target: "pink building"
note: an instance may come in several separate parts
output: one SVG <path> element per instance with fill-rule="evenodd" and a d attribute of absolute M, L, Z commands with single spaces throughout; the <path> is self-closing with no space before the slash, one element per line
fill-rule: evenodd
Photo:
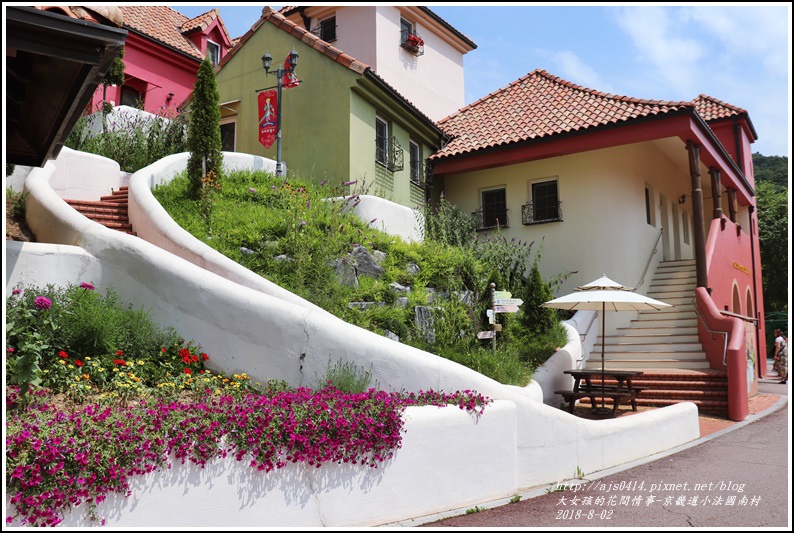
<path fill-rule="evenodd" d="M 124 5 L 118 7 L 123 16 L 123 29 L 128 31 L 125 48 L 125 81 L 122 86 L 107 86 L 105 98 L 114 105 L 142 106 L 144 110 L 151 113 L 171 115 L 176 113 L 176 108 L 192 91 L 200 63 L 207 55 L 216 66 L 234 44 L 225 27 L 218 11 L 214 8 L 201 15 L 191 19 L 167 6 L 146 6 Z M 92 112 L 100 108 L 105 88 L 100 83 L 93 97 L 90 108 Z M 47 6 L 42 9 L 70 15 L 62 6 Z"/>

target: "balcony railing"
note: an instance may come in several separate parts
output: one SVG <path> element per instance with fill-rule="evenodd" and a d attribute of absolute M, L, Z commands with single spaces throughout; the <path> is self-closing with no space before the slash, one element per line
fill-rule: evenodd
<path fill-rule="evenodd" d="M 555 206 L 551 206 L 545 205 L 541 208 L 537 208 L 532 201 L 530 201 L 522 206 L 522 225 L 531 225 L 562 220 L 561 202 L 557 201 Z"/>
<path fill-rule="evenodd" d="M 420 162 L 411 162 L 411 168 L 410 179 L 413 184 L 425 189 L 431 189 L 433 186 L 433 174 L 432 163 L 427 160 Z"/>
<path fill-rule="evenodd" d="M 486 204 L 473 213 L 477 227 L 477 231 L 480 231 L 497 228 L 505 228 L 509 227 L 509 220 L 507 214 L 507 210 L 501 202 L 497 204 Z"/>
<path fill-rule="evenodd" d="M 424 41 L 420 36 L 414 33 L 405 30 L 401 32 L 401 46 L 416 56 L 421 56 L 424 52 Z"/>
<path fill-rule="evenodd" d="M 403 170 L 404 164 L 403 149 L 395 137 L 389 138 L 389 140 L 385 147 L 380 143 L 376 142 L 376 162 L 384 166 L 389 170 L 393 172 Z"/>

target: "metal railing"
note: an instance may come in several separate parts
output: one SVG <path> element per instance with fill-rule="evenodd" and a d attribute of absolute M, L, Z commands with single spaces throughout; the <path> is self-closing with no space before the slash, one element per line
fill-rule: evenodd
<path fill-rule="evenodd" d="M 638 283 L 634 288 L 635 291 L 643 284 L 652 258 L 657 253 L 658 243 L 662 236 L 663 232 L 663 227 L 661 227 L 651 253 L 649 256 L 642 274 Z"/>
<path fill-rule="evenodd" d="M 724 336 L 723 359 L 723 365 L 727 366 L 727 343 L 729 332 L 723 331 L 715 331 L 710 328 L 701 314 L 698 308 L 696 300 L 697 300 L 697 293 L 694 293 L 692 300 L 692 304 L 695 310 L 698 317 L 708 332 L 713 335 L 716 334 L 720 334 Z"/>
<path fill-rule="evenodd" d="M 504 207 L 503 203 L 499 202 L 494 204 L 486 204 L 471 214 L 475 217 L 476 229 L 479 231 L 497 228 L 505 228 L 509 227 L 509 220 L 507 215 L 508 209 Z"/>
<path fill-rule="evenodd" d="M 556 212 L 555 216 L 547 218 L 537 218 L 537 210 L 535 209 L 534 202 L 530 201 L 522 206 L 522 225 L 532 225 L 547 222 L 562 221 L 561 201 L 556 201 Z"/>

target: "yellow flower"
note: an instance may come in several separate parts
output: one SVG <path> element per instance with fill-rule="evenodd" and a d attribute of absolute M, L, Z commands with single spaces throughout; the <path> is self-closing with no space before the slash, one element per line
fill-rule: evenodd
<path fill-rule="evenodd" d="M 115 367 L 111 370 L 114 372 L 118 372 L 118 368 Z"/>
<path fill-rule="evenodd" d="M 83 358 L 87 361 L 90 361 L 91 359 L 91 357 L 89 356 L 87 356 Z"/>
<path fill-rule="evenodd" d="M 89 380 L 90 379 L 90 375 L 88 374 L 83 374 L 83 378 L 86 380 Z"/>
<path fill-rule="evenodd" d="M 66 362 L 65 361 L 61 359 L 60 361 L 59 359 L 59 363 L 62 365 L 66 365 Z"/>

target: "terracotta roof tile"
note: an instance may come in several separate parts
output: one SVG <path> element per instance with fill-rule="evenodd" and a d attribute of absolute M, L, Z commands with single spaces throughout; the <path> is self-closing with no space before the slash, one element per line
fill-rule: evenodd
<path fill-rule="evenodd" d="M 278 12 L 265 5 L 262 12 L 262 18 L 268 21 L 320 52 L 337 62 L 357 72 L 361 73 L 369 67 L 365 64 L 344 53 L 330 44 L 290 21 Z"/>
<path fill-rule="evenodd" d="M 692 102 L 646 100 L 603 93 L 573 84 L 539 69 L 486 96 L 438 122 L 438 126 L 452 136 L 452 140 L 431 158 L 436 159 L 503 145 L 624 122 L 645 116 L 663 114 L 694 107 Z"/>
<path fill-rule="evenodd" d="M 182 26 L 190 20 L 184 15 L 166 6 L 146 6 L 124 5 L 120 7 L 124 17 L 124 26 L 130 28 L 155 40 L 165 44 L 199 60 L 203 60 L 203 56 L 190 40 L 185 37 L 181 31 Z M 191 19 L 195 20 L 205 15 Z"/>
<path fill-rule="evenodd" d="M 698 113 L 704 120 L 708 121 L 726 118 L 743 114 L 747 114 L 746 110 L 726 103 L 717 99 L 701 93 L 693 102 Z"/>
<path fill-rule="evenodd" d="M 188 33 L 195 30 L 205 30 L 219 15 L 217 8 L 214 8 L 207 12 L 188 20 L 180 26 L 180 31 L 183 33 Z"/>

